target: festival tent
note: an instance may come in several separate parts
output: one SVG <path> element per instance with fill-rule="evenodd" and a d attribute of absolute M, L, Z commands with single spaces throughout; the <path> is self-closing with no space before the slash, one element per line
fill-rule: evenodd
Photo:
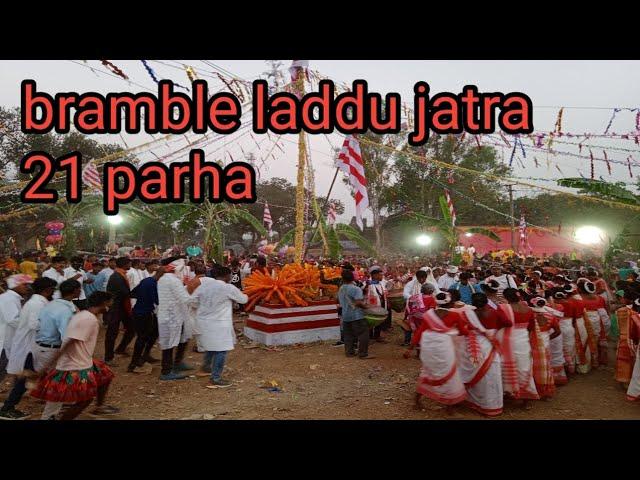
<path fill-rule="evenodd" d="M 541 256 L 544 254 L 550 256 L 555 253 L 562 254 L 569 254 L 572 252 L 578 252 L 586 248 L 568 236 L 558 234 L 547 229 L 543 229 L 529 226 L 527 229 L 528 240 L 529 246 L 526 250 L 526 255 L 531 253 L 536 256 Z M 476 254 L 483 255 L 490 251 L 511 249 L 511 226 L 484 226 L 484 228 L 491 230 L 502 239 L 498 242 L 482 235 L 476 235 L 468 236 L 463 233 L 460 234 L 459 243 L 465 247 L 469 247 L 472 243 L 476 250 Z M 520 232 L 517 226 L 514 229 L 514 240 L 515 246 L 514 250 L 519 251 Z M 472 226 L 459 227 L 463 231 Z"/>

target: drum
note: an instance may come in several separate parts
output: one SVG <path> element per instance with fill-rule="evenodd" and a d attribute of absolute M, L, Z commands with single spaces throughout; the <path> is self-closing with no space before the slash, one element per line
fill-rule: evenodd
<path fill-rule="evenodd" d="M 403 313 L 406 307 L 406 302 L 401 292 L 399 295 L 388 296 L 388 300 L 390 308 L 397 313 Z"/>
<path fill-rule="evenodd" d="M 388 315 L 387 310 L 381 307 L 373 307 L 364 310 L 364 317 L 368 324 L 370 328 L 376 327 L 385 321 Z"/>

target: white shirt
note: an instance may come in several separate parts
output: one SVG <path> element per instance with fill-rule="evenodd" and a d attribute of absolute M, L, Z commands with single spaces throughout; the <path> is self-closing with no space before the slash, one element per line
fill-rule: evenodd
<path fill-rule="evenodd" d="M 473 257 L 474 256 L 476 251 L 475 247 L 472 246 L 467 248 L 467 252 Z"/>
<path fill-rule="evenodd" d="M 441 290 L 448 290 L 453 284 L 457 282 L 457 276 L 455 276 L 451 277 L 449 274 L 445 274 L 439 277 L 437 282 L 438 286 Z"/>
<path fill-rule="evenodd" d="M 86 279 L 86 273 L 81 269 L 77 270 L 70 266 L 64 269 L 64 280 L 71 279 L 76 275 L 80 274 L 81 276 L 75 280 L 79 282 L 81 287 L 81 293 L 77 300 L 85 300 L 86 296 L 84 291 L 83 284 L 84 279 Z M 53 298 L 60 298 L 60 293 L 58 289 L 57 291 Z"/>
<path fill-rule="evenodd" d="M 138 268 L 130 268 L 127 272 L 126 276 L 128 281 L 130 290 L 132 290 L 141 282 L 144 277 L 142 275 L 142 271 L 137 269 Z"/>
<path fill-rule="evenodd" d="M 489 283 L 490 280 L 494 280 L 499 283 L 498 291 L 498 295 L 502 295 L 503 291 L 507 288 L 517 288 L 516 283 L 512 275 L 503 274 L 498 277 L 493 275 L 489 277 L 485 280 L 485 283 Z"/>
<path fill-rule="evenodd" d="M 19 322 L 22 298 L 18 293 L 12 290 L 8 290 L 4 293 L 0 294 L 0 353 L 4 348 L 5 354 L 9 359 L 11 349 L 12 341 Z"/>
<path fill-rule="evenodd" d="M 405 286 L 403 290 L 403 297 L 408 300 L 412 295 L 419 294 L 421 291 L 422 283 L 421 285 L 415 277 L 408 282 Z M 431 284 L 434 289 L 434 293 L 438 293 L 440 291 L 438 285 Z M 425 281 L 425 284 L 430 282 Z"/>
<path fill-rule="evenodd" d="M 251 265 L 249 261 L 247 261 L 243 263 L 243 264 L 240 271 L 241 271 L 241 279 L 243 279 L 247 276 L 251 274 Z"/>
<path fill-rule="evenodd" d="M 62 274 L 60 273 L 52 267 L 43 272 L 42 277 L 49 278 L 53 280 L 57 283 L 57 287 L 53 295 L 53 298 L 60 298 L 59 286 L 66 278 L 64 272 L 67 270 L 65 269 Z"/>
<path fill-rule="evenodd" d="M 191 298 L 186 289 L 181 279 L 172 273 L 165 273 L 158 281 L 158 294 L 159 304 L 157 308 L 157 313 L 159 337 L 159 345 L 163 350 L 175 347 L 180 343 L 186 341 L 192 333 L 188 331 L 183 332 L 183 326 L 189 326 L 185 322 L 189 316 L 189 306 Z"/>
<path fill-rule="evenodd" d="M 29 353 L 32 353 L 35 345 L 35 336 L 39 326 L 38 316 L 43 307 L 49 302 L 46 298 L 38 294 L 34 294 L 25 304 L 20 312 L 18 323 L 13 340 L 7 368 L 8 374 L 20 374 L 24 369 L 24 364 Z"/>
<path fill-rule="evenodd" d="M 199 347 L 205 351 L 228 351 L 233 349 L 236 341 L 232 318 L 233 301 L 244 305 L 248 300 L 248 296 L 233 285 L 222 281 L 202 276 L 201 283 L 192 294 L 193 303 L 197 303 L 196 323 L 199 334 L 198 339 Z"/>

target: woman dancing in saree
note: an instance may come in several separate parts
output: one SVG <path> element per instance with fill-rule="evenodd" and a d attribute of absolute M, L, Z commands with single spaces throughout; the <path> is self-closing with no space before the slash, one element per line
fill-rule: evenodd
<path fill-rule="evenodd" d="M 480 318 L 487 320 L 491 317 L 496 317 L 490 326 L 494 327 L 506 325 L 511 325 L 502 313 L 489 307 L 487 296 L 481 293 L 472 294 L 472 307 L 468 305 L 463 314 L 467 320 L 469 333 L 465 336 L 456 337 L 457 358 L 463 382 L 467 391 L 467 404 L 473 409 L 486 416 L 496 416 L 501 414 L 503 410 L 503 392 L 499 344 L 495 337 L 496 328 L 487 329 Z"/>
<path fill-rule="evenodd" d="M 635 362 L 627 393 L 627 399 L 630 401 L 636 401 L 640 400 L 640 332 L 640 317 L 638 313 L 640 310 L 640 299 L 637 298 L 633 303 L 633 312 L 629 320 L 629 346 L 632 353 L 635 357 Z"/>
<path fill-rule="evenodd" d="M 545 299 L 541 297 L 533 297 L 529 302 L 535 314 L 535 323 L 533 331 L 530 332 L 530 341 L 532 350 L 533 370 L 533 375 L 537 392 L 542 399 L 547 399 L 552 397 L 555 393 L 555 385 L 553 372 L 551 364 L 551 338 L 560 335 L 559 325 L 554 321 L 553 314 L 547 304 Z"/>
<path fill-rule="evenodd" d="M 508 303 L 498 305 L 513 324 L 513 327 L 505 328 L 498 332 L 497 337 L 501 345 L 502 357 L 502 376 L 504 392 L 516 399 L 523 401 L 522 406 L 527 409 L 527 400 L 536 400 L 540 398 L 536 389 L 533 374 L 532 354 L 529 333 L 536 329 L 535 316 L 533 310 L 523 303 L 517 290 L 513 288 L 506 288 L 502 294 Z"/>
<path fill-rule="evenodd" d="M 608 346 L 607 341 L 606 326 L 609 322 L 609 317 L 607 312 L 604 298 L 596 293 L 596 285 L 584 277 L 578 280 L 577 284 L 585 309 L 584 314 L 589 343 L 589 347 L 591 355 L 591 364 L 594 369 L 601 365 L 607 365 L 607 356 Z"/>
<path fill-rule="evenodd" d="M 413 347 L 420 345 L 420 358 L 422 365 L 420 375 L 417 383 L 415 404 L 416 408 L 420 408 L 420 401 L 423 396 L 449 407 L 464 401 L 467 396 L 457 363 L 454 342 L 454 337 L 458 335 L 467 335 L 468 329 L 465 318 L 459 313 L 448 310 L 452 303 L 451 295 L 447 292 L 440 292 L 435 297 L 438 308 L 429 310 L 425 313 L 420 326 L 413 336 L 411 346 L 403 355 L 408 358 Z"/>
<path fill-rule="evenodd" d="M 590 373 L 591 368 L 591 358 L 592 358 L 588 331 L 584 313 L 585 309 L 584 303 L 581 295 L 577 293 L 576 285 L 568 284 L 564 286 L 565 293 L 569 296 L 568 301 L 569 307 L 568 311 L 572 313 L 575 336 L 576 362 L 575 372 L 582 374 Z"/>
<path fill-rule="evenodd" d="M 573 303 L 568 299 L 568 295 L 561 286 L 552 290 L 552 297 L 555 308 L 564 314 L 558 321 L 561 332 L 562 353 L 564 361 L 564 366 L 568 374 L 575 374 L 576 358 L 576 334 L 573 320 L 574 316 L 573 307 Z M 552 358 L 556 358 L 557 354 L 557 349 L 552 346 Z M 554 361 L 554 365 L 557 365 L 557 361 Z"/>
<path fill-rule="evenodd" d="M 635 357 L 631 351 L 632 346 L 630 338 L 630 333 L 633 326 L 633 321 L 632 316 L 636 314 L 633 310 L 634 301 L 637 297 L 634 293 L 629 290 L 617 290 L 616 294 L 618 301 L 622 306 L 615 311 L 619 330 L 619 335 L 616 353 L 616 359 L 615 380 L 621 384 L 625 389 L 628 388 L 632 375 Z"/>

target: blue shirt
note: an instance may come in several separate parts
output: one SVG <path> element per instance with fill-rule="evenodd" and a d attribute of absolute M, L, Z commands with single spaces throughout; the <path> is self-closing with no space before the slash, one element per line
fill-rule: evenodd
<path fill-rule="evenodd" d="M 106 292 L 106 288 L 107 286 L 108 280 L 113 272 L 113 270 L 109 268 L 104 268 L 96 277 L 95 283 L 94 282 L 96 290 Z"/>
<path fill-rule="evenodd" d="M 86 278 L 94 281 L 90 283 L 83 282 L 83 286 L 85 294 L 87 298 L 96 291 L 98 291 L 101 284 L 98 280 L 100 274 L 94 274 L 91 272 L 86 272 Z"/>
<path fill-rule="evenodd" d="M 45 306 L 39 313 L 39 320 L 40 326 L 36 336 L 36 342 L 56 346 L 60 346 L 66 330 L 67 325 L 70 319 L 77 310 L 75 305 L 70 301 L 59 298 L 52 301 Z"/>
<path fill-rule="evenodd" d="M 190 246 L 186 248 L 186 253 L 190 256 L 198 256 L 202 254 L 202 249 L 198 246 Z"/>
<path fill-rule="evenodd" d="M 466 304 L 471 305 L 472 301 L 472 294 L 483 292 L 479 286 L 474 286 L 470 284 L 464 285 L 459 282 L 457 282 L 451 286 L 451 288 L 459 291 L 462 303 L 463 302 Z"/>
<path fill-rule="evenodd" d="M 132 292 L 132 298 L 137 299 L 132 310 L 135 315 L 145 315 L 153 312 L 155 307 L 159 302 L 158 298 L 157 281 L 154 277 L 147 277 L 140 282 L 136 288 Z"/>
<path fill-rule="evenodd" d="M 355 301 L 364 299 L 363 293 L 361 289 L 352 283 L 341 286 L 338 293 L 338 299 L 342 310 L 342 314 L 341 318 L 343 322 L 350 322 L 359 320 L 364 318 L 364 311 L 352 303 Z"/>

